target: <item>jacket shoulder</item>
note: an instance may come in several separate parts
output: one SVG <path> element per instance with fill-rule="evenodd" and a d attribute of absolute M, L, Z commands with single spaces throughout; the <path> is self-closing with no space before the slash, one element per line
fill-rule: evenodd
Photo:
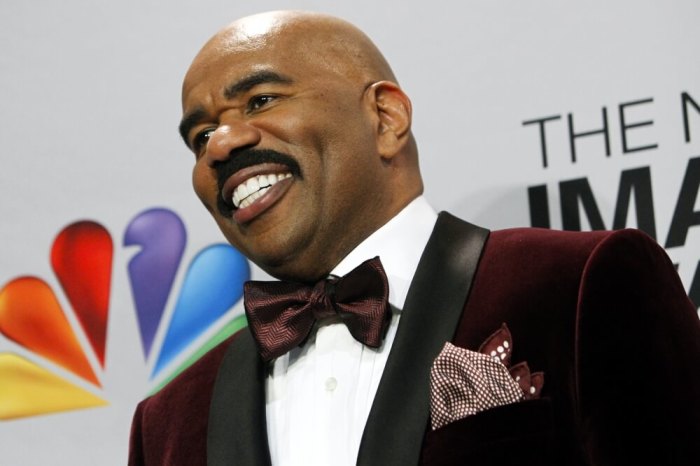
<path fill-rule="evenodd" d="M 206 458 L 206 443 L 210 404 L 214 385 L 222 360 L 232 342 L 247 330 L 244 328 L 213 348 L 164 387 L 158 392 L 142 401 L 137 408 L 132 425 L 130 452 L 130 465 L 154 464 L 191 465 L 200 465 Z"/>
<path fill-rule="evenodd" d="M 213 386 L 219 367 L 227 349 L 232 342 L 240 334 L 240 330 L 213 348 L 171 381 L 155 394 L 145 400 L 147 406 L 151 409 L 162 409 L 174 403 L 178 403 L 185 400 L 191 400 L 194 393 L 197 393 L 200 397 L 204 389 Z"/>

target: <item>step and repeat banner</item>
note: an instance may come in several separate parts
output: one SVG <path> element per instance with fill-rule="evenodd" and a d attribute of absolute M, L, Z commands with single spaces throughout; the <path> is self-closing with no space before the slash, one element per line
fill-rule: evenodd
<path fill-rule="evenodd" d="M 226 243 L 193 193 L 190 180 L 193 158 L 178 137 L 180 82 L 193 56 L 213 33 L 237 17 L 272 9 L 308 9 L 342 16 L 367 32 L 384 52 L 414 104 L 414 130 L 419 146 L 427 198 L 436 207 L 492 229 L 525 226 L 578 230 L 640 227 L 667 249 L 692 300 L 700 304 L 700 62 L 697 58 L 699 3 L 692 1 L 559 2 L 555 1 L 447 2 L 354 0 L 242 2 L 226 1 L 173 2 L 8 0 L 0 3 L 0 343 L 0 465 L 125 465 L 130 423 L 135 404 L 243 324 L 240 299 L 244 280 L 266 277 Z"/>

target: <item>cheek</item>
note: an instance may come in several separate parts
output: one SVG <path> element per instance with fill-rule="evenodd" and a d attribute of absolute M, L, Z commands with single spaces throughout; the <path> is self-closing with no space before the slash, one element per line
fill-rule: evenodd
<path fill-rule="evenodd" d="M 215 200 L 218 193 L 218 188 L 216 179 L 213 175 L 212 170 L 204 166 L 200 163 L 197 163 L 194 167 L 192 173 L 192 184 L 195 192 L 200 199 L 203 201 L 209 210 L 210 208 L 208 204 Z"/>

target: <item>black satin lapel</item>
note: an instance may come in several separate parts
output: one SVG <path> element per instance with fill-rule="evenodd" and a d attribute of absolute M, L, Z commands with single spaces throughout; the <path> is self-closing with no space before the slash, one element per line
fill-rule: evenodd
<path fill-rule="evenodd" d="M 446 342 L 452 339 L 461 315 L 481 253 L 489 232 L 442 211 L 422 257 L 408 293 L 395 339 L 364 431 L 357 464 L 365 466 L 382 465 L 406 466 L 418 464 L 423 439 L 429 416 L 429 372 L 433 361 Z"/>
<path fill-rule="evenodd" d="M 267 466 L 271 464 L 267 439 L 265 410 L 264 365 L 257 352 L 252 336 L 245 328 L 238 337 L 232 342 L 225 355 L 219 370 L 215 384 L 210 409 L 207 442 L 207 466 Z"/>

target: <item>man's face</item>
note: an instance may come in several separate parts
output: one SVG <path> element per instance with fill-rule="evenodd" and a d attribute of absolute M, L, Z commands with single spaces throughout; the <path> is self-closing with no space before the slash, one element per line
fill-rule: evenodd
<path fill-rule="evenodd" d="M 195 191 L 215 219 L 228 241 L 265 270 L 280 278 L 310 281 L 322 277 L 358 243 L 386 220 L 382 206 L 388 204 L 389 191 L 381 172 L 386 168 L 377 152 L 378 119 L 367 90 L 369 84 L 342 71 L 342 64 L 329 63 L 323 55 L 288 47 L 278 37 L 265 37 L 231 46 L 230 42 L 209 44 L 192 65 L 183 85 L 183 134 L 196 156 L 193 177 Z"/>

